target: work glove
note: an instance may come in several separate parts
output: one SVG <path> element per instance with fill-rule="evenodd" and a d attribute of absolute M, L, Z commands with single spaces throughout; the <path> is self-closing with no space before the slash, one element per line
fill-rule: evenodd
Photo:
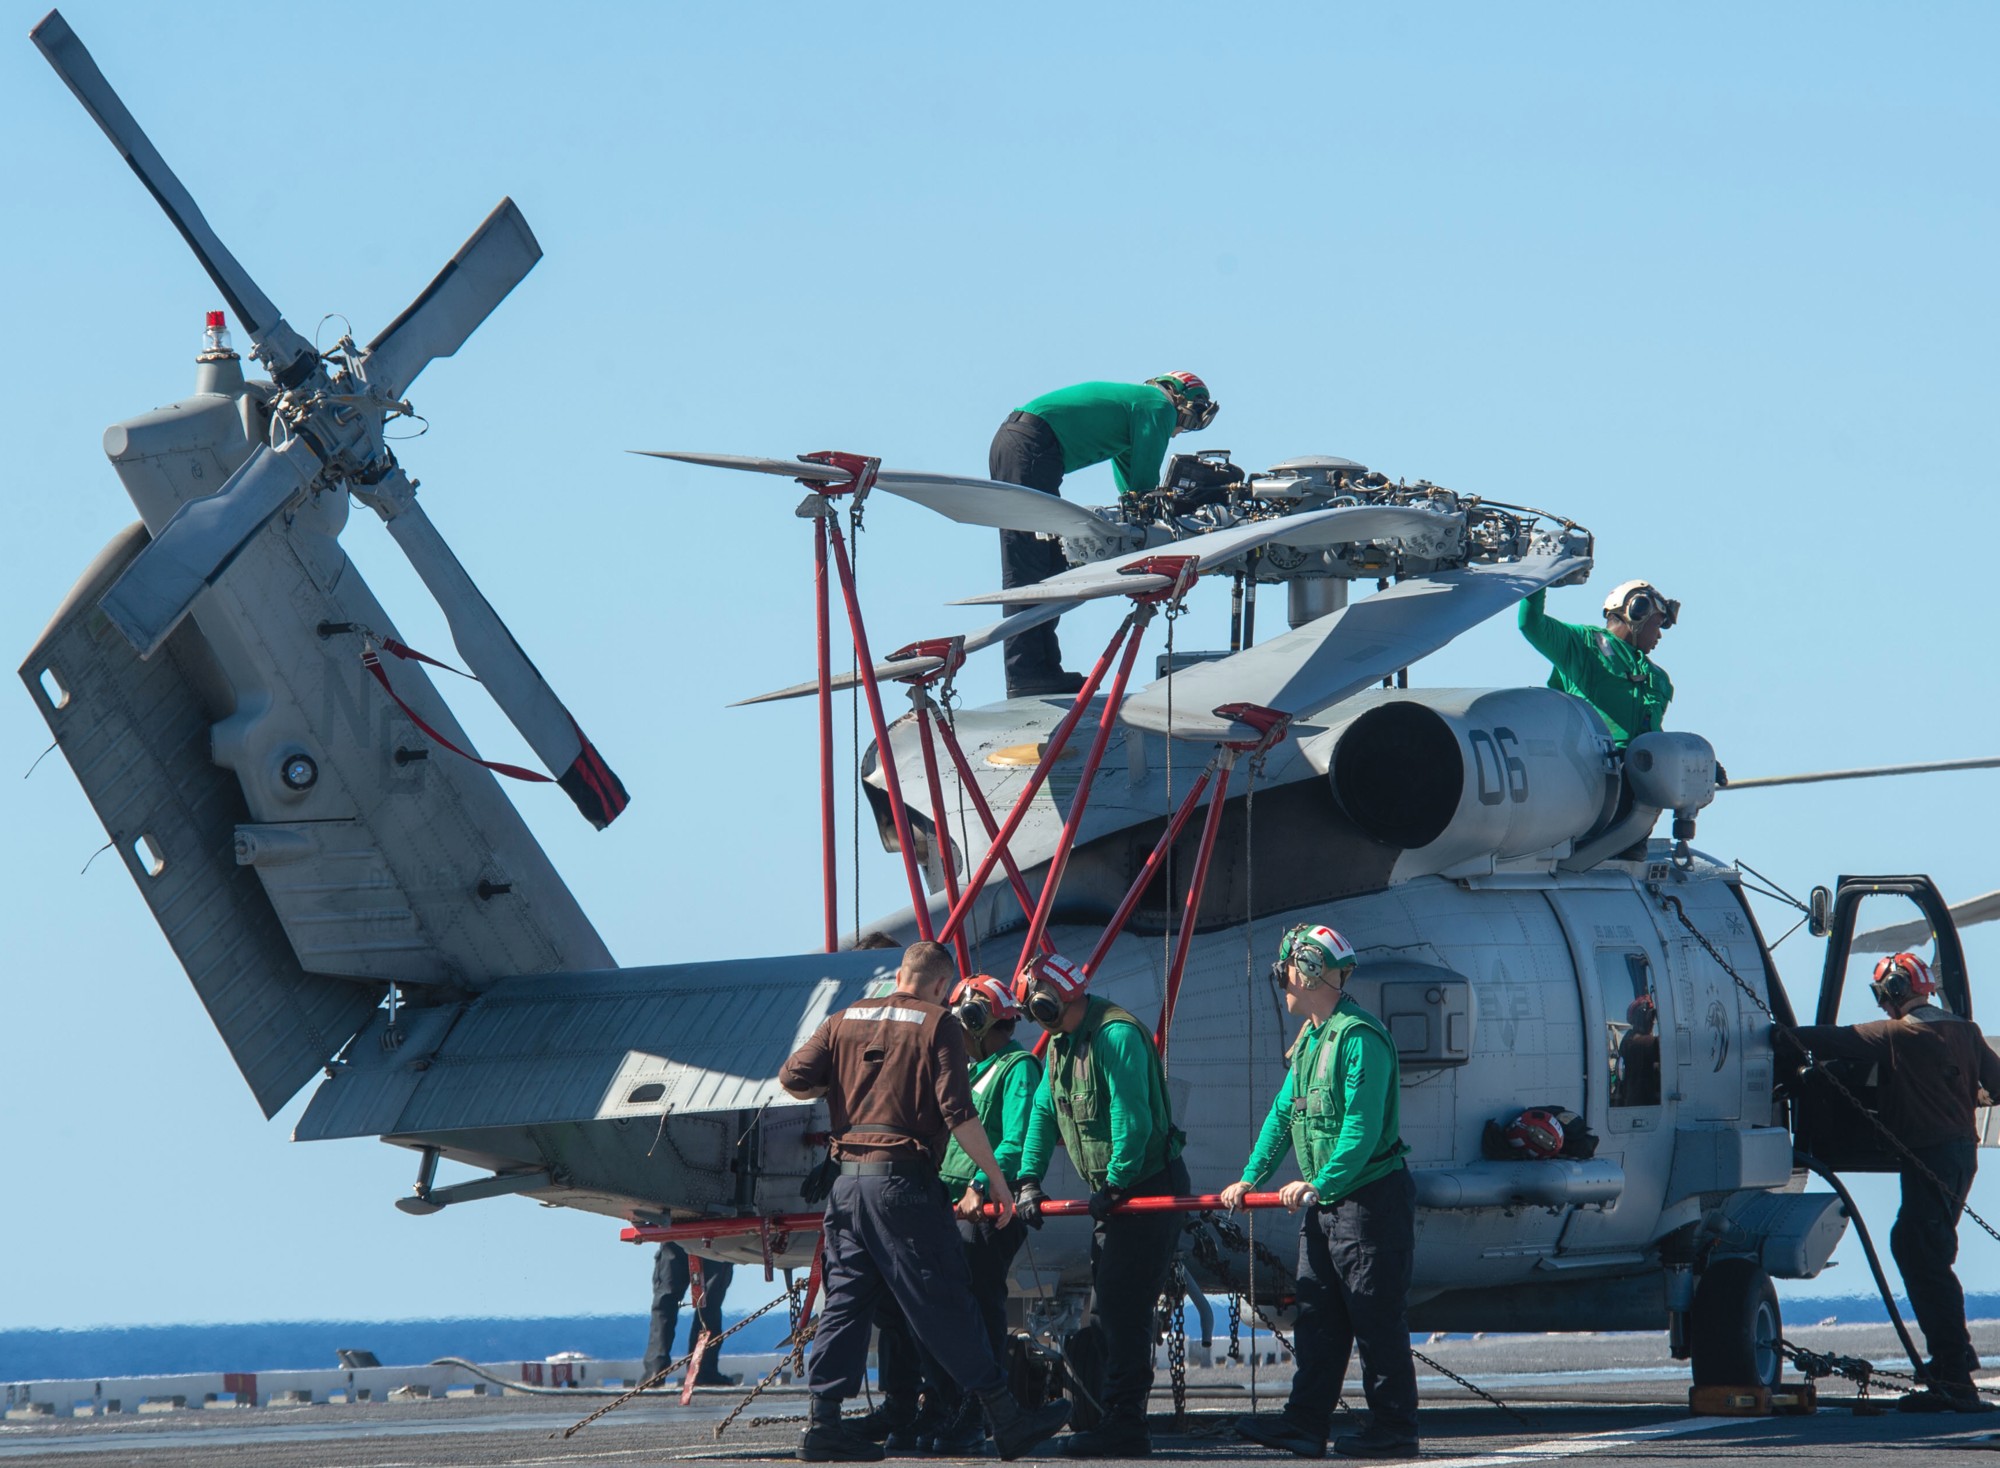
<path fill-rule="evenodd" d="M 1043 1225 L 1041 1207 L 1048 1198 L 1037 1180 L 1023 1180 L 1016 1190 L 1016 1217 L 1033 1229 L 1039 1230 Z"/>
<path fill-rule="evenodd" d="M 1092 1193 L 1088 1204 L 1090 1216 L 1097 1222 L 1101 1223 L 1107 1220 L 1115 1209 L 1127 1199 L 1129 1192 L 1125 1188 L 1107 1185 Z"/>

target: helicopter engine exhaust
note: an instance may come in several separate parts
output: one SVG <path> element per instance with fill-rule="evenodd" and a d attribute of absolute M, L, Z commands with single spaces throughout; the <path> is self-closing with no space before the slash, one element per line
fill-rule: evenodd
<path fill-rule="evenodd" d="M 1403 850 L 1396 877 L 1489 870 L 1493 862 L 1545 852 L 1565 842 L 1579 843 L 1611 823 L 1620 790 L 1608 733 L 1596 713 L 1579 700 L 1549 689 L 1505 690 L 1424 690 L 1376 702 L 1338 733 L 1328 771 L 1335 797 L 1346 814 L 1372 839 Z"/>

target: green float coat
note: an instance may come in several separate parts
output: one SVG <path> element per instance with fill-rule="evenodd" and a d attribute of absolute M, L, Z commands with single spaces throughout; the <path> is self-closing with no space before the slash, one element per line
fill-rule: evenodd
<path fill-rule="evenodd" d="M 1241 1180 L 1254 1188 L 1263 1185 L 1290 1151 L 1296 1149 L 1302 1174 L 1324 1205 L 1331 1205 L 1365 1185 L 1402 1168 L 1406 1148 L 1400 1139 L 1398 1061 L 1394 1044 L 1378 1020 L 1345 995 L 1328 1020 L 1306 1024 L 1290 1052 L 1288 1075 L 1268 1114 Z"/>
<path fill-rule="evenodd" d="M 1041 1076 L 1041 1064 L 1024 1046 L 1010 1040 L 1000 1049 L 972 1066 L 969 1076 L 977 1114 L 1003 1174 L 1010 1179 L 1018 1175 L 1034 1097 Z M 938 1173 L 955 1199 L 968 1185 L 987 1181 L 955 1138 L 951 1141 Z"/>
<path fill-rule="evenodd" d="M 1174 1126 L 1162 1065 L 1150 1035 L 1133 1014 L 1103 998 L 1088 998 L 1084 1019 L 1074 1032 L 1052 1034 L 1048 1066 L 1036 1095 L 1021 1163 L 1022 1178 L 1039 1180 L 1044 1176 L 1057 1133 L 1087 1188 L 1129 1187 L 1157 1173 L 1182 1150 L 1183 1138 Z"/>

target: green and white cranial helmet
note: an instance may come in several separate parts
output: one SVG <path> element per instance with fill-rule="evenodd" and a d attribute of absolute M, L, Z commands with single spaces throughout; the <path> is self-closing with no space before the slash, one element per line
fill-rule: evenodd
<path fill-rule="evenodd" d="M 1357 961 L 1354 949 L 1338 932 L 1325 925 L 1301 924 L 1290 929 L 1281 940 L 1279 963 L 1294 965 L 1307 988 L 1322 982 L 1329 971 L 1336 971 L 1342 981 Z"/>

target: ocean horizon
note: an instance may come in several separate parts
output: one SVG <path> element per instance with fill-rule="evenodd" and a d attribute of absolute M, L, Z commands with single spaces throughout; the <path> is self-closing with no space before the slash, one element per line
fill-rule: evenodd
<path fill-rule="evenodd" d="M 303 1370 L 335 1367 L 340 1350 L 371 1350 L 384 1365 L 420 1364 L 451 1355 L 480 1362 L 539 1361 L 563 1351 L 603 1360 L 638 1360 L 646 1349 L 649 1321 L 645 1314 L 624 1315 L 448 1318 L 411 1320 L 331 1320 L 0 1329 L 0 1381 L 167 1375 L 197 1372 Z M 1783 1298 L 1782 1308 L 1789 1330 L 1830 1321 L 1842 1324 L 1882 1323 L 1888 1316 L 1878 1295 Z M 774 1311 L 729 1339 L 724 1353 L 760 1353 L 778 1350 L 787 1327 L 786 1316 Z M 2000 1294 L 1967 1294 L 1970 1318 L 2000 1318 Z M 684 1308 L 679 1330 L 683 1349 L 692 1314 Z M 1897 1301 L 1906 1323 L 1913 1320 L 1906 1300 Z M 741 1312 L 728 1312 L 726 1324 L 741 1319 Z"/>

